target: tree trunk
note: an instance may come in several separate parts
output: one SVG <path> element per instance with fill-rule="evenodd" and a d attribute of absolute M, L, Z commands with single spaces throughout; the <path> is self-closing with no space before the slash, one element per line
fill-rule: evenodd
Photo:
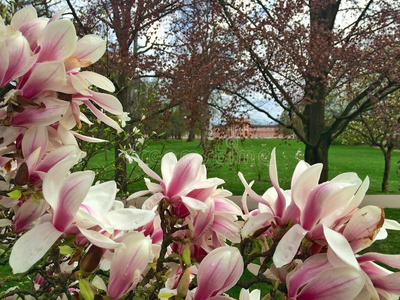
<path fill-rule="evenodd" d="M 121 192 L 125 193 L 127 192 L 126 175 L 127 177 L 126 161 L 123 155 L 119 150 L 120 150 L 120 145 L 124 145 L 125 142 L 123 138 L 123 134 L 119 134 L 115 141 L 114 148 L 115 153 L 114 158 L 114 166 L 115 170 L 114 175 L 114 180 L 116 181 L 117 185 Z"/>
<path fill-rule="evenodd" d="M 313 147 L 306 145 L 305 154 L 305 161 L 312 165 L 312 164 L 321 163 L 323 164 L 323 168 L 321 173 L 320 182 L 324 182 L 328 180 L 328 174 L 329 170 L 328 161 L 328 154 L 330 145 L 330 141 L 327 139 L 323 139 L 317 146 Z"/>
<path fill-rule="evenodd" d="M 205 148 L 207 146 L 208 136 L 208 130 L 202 129 L 201 131 L 200 142 L 199 146 L 203 148 Z"/>
<path fill-rule="evenodd" d="M 384 154 L 384 158 L 385 162 L 384 171 L 382 182 L 382 192 L 387 193 L 388 189 L 388 182 L 391 164 L 391 156 L 393 149 L 393 147 L 388 147 L 388 149 L 384 150 L 382 150 Z"/>
<path fill-rule="evenodd" d="M 194 128 L 190 128 L 192 129 L 189 129 L 189 133 L 188 137 L 187 142 L 192 142 L 195 138 L 195 132 Z"/>
<path fill-rule="evenodd" d="M 128 121 L 124 129 L 123 127 L 124 132 L 121 133 L 116 137 L 114 150 L 115 152 L 114 169 L 115 167 L 114 178 L 121 193 L 127 194 L 128 190 L 127 181 L 128 181 L 127 174 L 127 167 L 126 160 L 123 154 L 119 150 L 123 149 L 128 151 L 130 148 L 130 144 L 134 150 L 135 144 L 134 137 L 130 134 L 133 128 L 133 124 Z M 123 106 L 124 111 L 131 114 L 133 110 L 133 95 L 134 87 L 130 85 L 130 82 L 126 82 L 123 86 L 126 86 L 123 90 L 118 93 L 118 97 L 120 101 Z M 128 136 L 125 135 L 128 134 Z"/>

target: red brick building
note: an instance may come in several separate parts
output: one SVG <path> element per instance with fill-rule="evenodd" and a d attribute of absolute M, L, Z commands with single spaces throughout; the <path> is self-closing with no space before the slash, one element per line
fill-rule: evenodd
<path fill-rule="evenodd" d="M 221 125 L 213 126 L 212 131 L 212 137 L 215 138 L 223 137 L 226 138 L 247 138 L 260 139 L 283 138 L 294 138 L 294 135 L 289 136 L 285 136 L 281 131 L 279 125 L 254 125 L 250 123 L 250 118 L 241 118 L 239 119 L 232 119 L 229 123 L 225 125 Z"/>

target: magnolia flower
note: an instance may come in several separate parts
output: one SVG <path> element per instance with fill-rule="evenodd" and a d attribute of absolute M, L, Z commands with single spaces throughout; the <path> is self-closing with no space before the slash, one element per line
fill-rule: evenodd
<path fill-rule="evenodd" d="M 115 250 L 111 264 L 110 275 L 107 292 L 111 299 L 118 299 L 120 298 L 131 289 L 135 288 L 141 277 L 141 275 L 148 265 L 152 260 L 151 244 L 151 238 L 143 236 L 143 233 L 134 233 L 129 235 L 122 241 L 123 245 Z"/>
<path fill-rule="evenodd" d="M 330 263 L 326 254 L 318 254 L 312 256 L 297 268 L 287 275 L 287 279 L 288 297 L 291 299 L 302 300 L 317 299 L 315 300 L 330 299 L 355 299 L 364 287 L 365 280 L 360 271 L 350 266 L 335 266 Z"/>
<path fill-rule="evenodd" d="M 381 228 L 384 219 L 381 208 L 364 210 L 354 216 L 354 221 L 349 221 L 366 193 L 369 183 L 368 176 L 363 183 L 355 173 L 345 173 L 335 177 L 330 181 L 319 184 L 319 179 L 322 168 L 322 164 L 309 165 L 303 161 L 299 162 L 293 174 L 290 191 L 284 191 L 279 187 L 276 164 L 275 149 L 271 152 L 270 175 L 273 186 L 261 197 L 254 192 L 244 179 L 243 175 L 239 174 L 249 196 L 260 203 L 258 213 L 249 215 L 248 219 L 241 232 L 243 237 L 251 235 L 260 228 L 266 228 L 273 223 L 275 227 L 287 227 L 290 219 L 293 224 L 280 240 L 273 258 L 275 266 L 279 268 L 291 262 L 297 253 L 300 245 L 306 236 L 313 244 L 313 251 L 317 253 L 324 245 L 327 239 L 325 234 L 329 228 L 343 232 L 351 240 L 355 250 L 359 251 L 369 245 L 368 239 L 373 238 Z M 265 233 L 273 237 L 276 231 L 270 230 Z"/>
<path fill-rule="evenodd" d="M 244 266 L 243 260 L 238 249 L 230 246 L 224 246 L 216 249 L 210 252 L 201 263 L 198 269 L 197 282 L 197 288 L 193 300 L 205 300 L 223 293 L 233 287 L 242 275 Z"/>
<path fill-rule="evenodd" d="M 198 154 L 190 154 L 183 156 L 178 162 L 175 155 L 170 152 L 163 156 L 161 163 L 161 167 L 162 179 L 142 161 L 138 158 L 136 158 L 139 165 L 146 174 L 153 179 L 159 182 L 159 184 L 152 183 L 146 179 L 147 190 L 138 192 L 131 195 L 128 200 L 151 193 L 153 194 L 142 206 L 146 209 L 152 209 L 163 199 L 170 202 L 172 206 L 176 207 L 183 203 L 187 208 L 195 210 L 207 210 L 207 205 L 203 202 L 188 195 L 192 190 L 206 189 L 223 183 L 223 180 L 216 178 L 207 179 L 205 167 L 202 163 L 202 157 Z"/>
<path fill-rule="evenodd" d="M 132 119 L 129 117 L 129 113 L 125 112 L 121 113 L 123 114 L 117 116 L 121 124 L 121 126 L 123 129 L 126 125 L 126 122 L 128 122 Z M 133 134 L 135 134 L 134 131 Z"/>
<path fill-rule="evenodd" d="M 129 149 L 126 150 L 118 149 L 119 153 L 120 152 L 119 156 L 124 158 L 128 163 L 129 164 L 131 164 L 135 159 L 135 152 L 131 147 L 131 145 L 129 145 Z"/>
<path fill-rule="evenodd" d="M 13 247 L 9 261 L 14 273 L 21 273 L 26 271 L 41 258 L 60 236 L 61 237 L 71 224 L 94 179 L 94 172 L 90 171 L 86 171 L 69 174 L 69 169 L 76 163 L 76 156 L 71 156 L 56 164 L 47 174 L 43 181 L 43 193 L 45 201 L 51 206 L 52 212 L 52 217 L 50 221 L 43 220 L 43 223 L 39 224 L 19 238 Z"/>

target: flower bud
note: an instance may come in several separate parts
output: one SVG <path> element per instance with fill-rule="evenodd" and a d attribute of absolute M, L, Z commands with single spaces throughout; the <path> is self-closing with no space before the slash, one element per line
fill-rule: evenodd
<path fill-rule="evenodd" d="M 216 249 L 212 251 L 204 258 L 199 267 L 197 278 L 198 287 L 194 296 L 194 300 L 198 300 L 209 299 L 209 298 L 220 294 L 228 290 L 235 285 L 242 275 L 244 267 L 243 259 L 238 249 L 230 246 L 224 246 Z"/>

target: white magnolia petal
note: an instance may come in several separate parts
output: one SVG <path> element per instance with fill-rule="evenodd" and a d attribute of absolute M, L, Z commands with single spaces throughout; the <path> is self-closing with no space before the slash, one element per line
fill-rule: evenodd
<path fill-rule="evenodd" d="M 385 229 L 394 230 L 400 230 L 400 225 L 396 220 L 386 219 L 385 220 L 383 226 Z"/>
<path fill-rule="evenodd" d="M 51 247 L 54 243 L 63 233 L 58 231 L 51 223 L 47 222 L 36 226 L 18 239 L 13 248 L 11 253 L 9 262 L 12 269 L 14 273 L 21 273 L 25 272 L 39 260 Z"/>
<path fill-rule="evenodd" d="M 92 230 L 88 230 L 81 228 L 79 228 L 80 232 L 94 245 L 95 245 L 100 248 L 107 249 L 115 249 L 124 245 L 121 243 L 116 242 L 107 236 L 96 231 Z"/>
<path fill-rule="evenodd" d="M 278 268 L 282 267 L 287 264 L 290 263 L 297 253 L 302 240 L 308 231 L 303 229 L 300 224 L 295 224 L 282 238 L 279 242 L 273 257 L 273 261 L 276 267 Z"/>
<path fill-rule="evenodd" d="M 93 278 L 93 279 L 91 283 L 92 283 L 92 285 L 98 289 L 102 290 L 103 291 L 107 292 L 107 288 L 103 279 L 97 275 Z"/>
<path fill-rule="evenodd" d="M 99 143 L 108 142 L 107 140 L 91 137 L 80 134 L 73 131 L 71 133 L 77 138 L 84 141 L 91 143 Z"/>
<path fill-rule="evenodd" d="M 14 15 L 12 19 L 10 24 L 13 29 L 18 30 L 25 24 L 36 19 L 37 18 L 37 14 L 36 10 L 33 6 L 29 5 L 17 11 Z"/>
<path fill-rule="evenodd" d="M 203 202 L 193 198 L 189 197 L 181 197 L 182 200 L 185 205 L 190 208 L 194 210 L 200 210 L 204 212 L 207 209 L 207 205 Z"/>
<path fill-rule="evenodd" d="M 103 39 L 98 36 L 93 34 L 89 34 L 84 36 L 83 38 L 78 41 L 75 52 L 72 55 L 80 60 L 85 63 L 82 67 L 85 67 L 95 62 L 102 57 L 106 49 L 106 43 Z"/>
<path fill-rule="evenodd" d="M 177 159 L 175 154 L 173 152 L 169 152 L 163 156 L 161 163 L 161 171 L 162 177 L 166 186 L 168 186 L 171 180 L 172 180 L 174 169 L 177 163 Z"/>
<path fill-rule="evenodd" d="M 268 213 L 261 213 L 255 216 L 250 216 L 245 224 L 241 230 L 241 235 L 244 239 L 245 238 L 253 234 L 257 230 L 263 227 L 265 223 L 266 223 L 274 217 L 272 214 Z"/>
<path fill-rule="evenodd" d="M 82 203 L 83 204 L 87 205 L 101 213 L 105 213 L 109 211 L 112 207 L 116 196 L 117 190 L 117 186 L 115 181 L 109 181 L 99 184 L 97 184 L 91 187 L 84 200 Z"/>
<path fill-rule="evenodd" d="M 83 71 L 79 73 L 82 76 L 91 84 L 96 86 L 102 89 L 110 92 L 114 92 L 115 90 L 114 84 L 107 78 L 106 77 L 94 72 L 87 71 Z"/>
<path fill-rule="evenodd" d="M 155 216 L 155 213 L 149 210 L 145 210 L 132 208 L 124 208 L 108 212 L 105 216 L 116 230 L 133 230 L 145 225 L 152 221 Z"/>
<path fill-rule="evenodd" d="M 349 243 L 345 237 L 341 234 L 323 225 L 324 234 L 328 244 L 337 256 L 344 261 L 344 262 L 358 270 L 361 269 L 355 257 L 352 249 Z"/>

